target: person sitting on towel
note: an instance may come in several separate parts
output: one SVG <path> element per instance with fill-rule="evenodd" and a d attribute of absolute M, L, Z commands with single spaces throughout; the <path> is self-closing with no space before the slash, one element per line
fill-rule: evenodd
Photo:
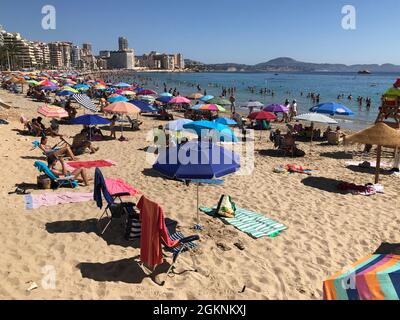
<path fill-rule="evenodd" d="M 64 178 L 73 176 L 75 180 L 88 186 L 93 179 L 88 177 L 87 171 L 85 168 L 81 168 L 77 169 L 72 172 L 68 172 L 64 161 L 62 158 L 57 158 L 57 157 L 53 155 L 48 158 L 48 166 L 52 173 L 60 178 Z M 59 161 L 63 169 L 60 170 L 56 169 L 56 165 Z"/>
<path fill-rule="evenodd" d="M 74 136 L 73 141 L 71 148 L 74 154 L 79 155 L 85 153 L 86 149 L 89 149 L 91 155 L 99 150 L 99 147 L 93 147 L 92 143 L 88 140 L 87 132 L 83 132 L 78 134 Z"/>

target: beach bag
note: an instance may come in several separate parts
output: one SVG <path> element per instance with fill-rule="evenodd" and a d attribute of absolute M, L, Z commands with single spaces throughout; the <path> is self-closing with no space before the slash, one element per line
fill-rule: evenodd
<path fill-rule="evenodd" d="M 236 204 L 235 204 L 230 196 L 222 195 L 219 201 L 216 212 L 217 215 L 228 218 L 234 218 L 235 216 L 236 208 Z"/>
<path fill-rule="evenodd" d="M 130 241 L 141 238 L 141 223 L 138 217 L 138 213 L 133 209 L 132 211 L 128 213 L 128 217 L 127 219 L 125 236 L 126 240 Z"/>

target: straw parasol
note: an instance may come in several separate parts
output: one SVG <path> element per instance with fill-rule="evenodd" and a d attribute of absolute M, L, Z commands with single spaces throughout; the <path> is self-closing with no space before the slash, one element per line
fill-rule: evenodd
<path fill-rule="evenodd" d="M 400 146 L 400 131 L 392 128 L 388 125 L 382 122 L 378 122 L 374 126 L 354 134 L 345 138 L 345 143 L 356 143 L 374 145 L 378 145 L 377 153 L 376 170 L 375 179 L 375 183 L 379 183 L 379 177 L 381 157 L 382 147 L 386 147 L 395 148 Z"/>

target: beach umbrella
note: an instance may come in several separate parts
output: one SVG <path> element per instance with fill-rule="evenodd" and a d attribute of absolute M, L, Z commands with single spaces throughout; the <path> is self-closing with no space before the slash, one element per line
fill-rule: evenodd
<path fill-rule="evenodd" d="M 104 85 L 100 84 L 96 84 L 94 87 L 94 89 L 99 90 L 105 90 L 108 88 Z"/>
<path fill-rule="evenodd" d="M 119 102 L 127 102 L 130 100 L 126 98 L 126 97 L 118 95 L 119 96 L 113 96 L 115 97 L 108 98 L 108 102 L 112 103 Z"/>
<path fill-rule="evenodd" d="M 140 95 L 142 96 L 139 96 L 136 98 L 144 101 L 154 102 L 156 100 L 155 97 L 147 95 Z"/>
<path fill-rule="evenodd" d="M 193 93 L 187 96 L 188 99 L 196 100 L 201 99 L 204 95 L 200 93 Z"/>
<path fill-rule="evenodd" d="M 112 85 L 113 87 L 122 88 L 127 88 L 132 87 L 131 85 L 126 83 L 121 82 L 113 85 Z"/>
<path fill-rule="evenodd" d="M 141 113 L 154 113 L 158 111 L 158 110 L 148 103 L 144 101 L 138 100 L 130 100 L 129 103 L 131 103 L 137 107 L 141 110 Z"/>
<path fill-rule="evenodd" d="M 314 123 L 326 124 L 327 125 L 334 124 L 338 124 L 339 123 L 335 120 L 323 114 L 313 113 L 307 113 L 295 117 L 294 120 L 297 121 L 304 121 Z M 310 147 L 310 154 L 312 150 L 313 137 L 313 134 L 311 134 Z"/>
<path fill-rule="evenodd" d="M 262 108 L 263 111 L 275 113 L 285 113 L 289 112 L 289 108 L 283 105 L 277 104 L 272 104 L 266 107 Z"/>
<path fill-rule="evenodd" d="M 39 82 L 35 80 L 28 80 L 27 83 L 31 85 L 34 85 L 35 86 L 39 84 Z"/>
<path fill-rule="evenodd" d="M 86 91 L 90 89 L 91 87 L 89 85 L 85 84 L 78 84 L 74 86 L 75 89 L 81 91 Z"/>
<path fill-rule="evenodd" d="M 165 127 L 166 130 L 178 132 L 176 131 L 183 131 L 184 129 L 184 127 L 183 126 L 187 124 L 191 123 L 194 121 L 187 119 L 178 119 L 180 120 L 171 121 L 168 123 L 167 124 Z"/>
<path fill-rule="evenodd" d="M 118 114 L 125 115 L 131 114 L 136 115 L 140 114 L 141 110 L 141 109 L 134 105 L 134 104 L 126 102 L 116 102 L 107 106 L 104 110 L 105 112 L 114 113 Z M 121 126 L 121 135 L 120 140 L 122 141 L 126 139 L 123 136 L 123 126 Z"/>
<path fill-rule="evenodd" d="M 225 118 L 221 117 L 223 118 L 218 118 L 214 120 L 215 122 L 225 125 L 229 126 L 230 125 L 236 125 L 237 123 L 236 121 L 228 118 Z"/>
<path fill-rule="evenodd" d="M 67 96 L 72 95 L 75 93 L 67 90 L 63 90 L 65 91 L 61 91 L 56 94 L 58 96 Z"/>
<path fill-rule="evenodd" d="M 263 105 L 262 103 L 258 101 L 253 101 L 251 100 L 249 101 L 240 107 L 247 108 L 260 108 L 264 107 L 264 103 Z"/>
<path fill-rule="evenodd" d="M 126 90 L 127 91 L 122 91 L 121 94 L 127 96 L 133 96 L 137 94 L 135 92 Z"/>
<path fill-rule="evenodd" d="M 380 166 L 381 160 L 382 147 L 396 148 L 400 147 L 400 131 L 392 128 L 383 122 L 379 122 L 371 127 L 349 136 L 345 138 L 345 143 L 355 143 L 373 145 L 378 145 L 377 152 L 376 170 L 375 177 L 375 183 L 377 184 L 379 181 Z"/>
<path fill-rule="evenodd" d="M 238 142 L 237 138 L 233 132 L 229 127 L 222 124 L 205 120 L 199 120 L 201 121 L 196 121 L 183 125 L 183 129 L 191 130 L 195 131 L 201 141 L 202 135 L 206 130 L 208 136 L 212 138 L 213 137 L 217 136 L 220 141 L 227 142 Z"/>
<path fill-rule="evenodd" d="M 337 124 L 339 123 L 335 120 L 329 117 L 322 114 L 314 113 L 305 113 L 307 114 L 302 114 L 298 116 L 294 117 L 294 120 L 299 121 L 305 121 L 313 123 L 330 124 Z"/>
<path fill-rule="evenodd" d="M 198 104 L 196 105 L 191 107 L 190 109 L 195 110 L 200 110 L 201 107 L 205 105 L 203 104 Z"/>
<path fill-rule="evenodd" d="M 400 89 L 398 88 L 394 88 L 394 87 L 389 89 L 383 94 L 386 96 L 392 96 L 399 97 L 400 95 Z"/>
<path fill-rule="evenodd" d="M 226 109 L 225 109 L 219 105 L 213 104 L 204 104 L 206 105 L 202 105 L 198 110 L 207 111 L 213 111 L 222 112 L 226 112 Z"/>
<path fill-rule="evenodd" d="M 73 119 L 69 122 L 72 124 L 81 125 L 103 125 L 112 123 L 107 119 L 94 114 L 86 114 L 88 115 L 83 115 Z"/>
<path fill-rule="evenodd" d="M 95 104 L 92 101 L 89 96 L 82 94 L 73 94 L 72 98 L 80 105 L 85 108 L 93 112 L 97 112 L 99 111 Z"/>
<path fill-rule="evenodd" d="M 269 112 L 264 111 L 260 111 L 258 112 L 254 112 L 249 115 L 248 118 L 254 120 L 261 120 L 272 121 L 277 119 L 277 116 Z"/>
<path fill-rule="evenodd" d="M 207 102 L 215 97 L 211 95 L 206 95 L 201 98 L 199 100 L 203 102 Z"/>
<path fill-rule="evenodd" d="M 338 103 L 323 103 L 313 107 L 308 111 L 313 112 L 325 114 L 328 114 L 332 116 L 335 115 L 344 115 L 349 116 L 354 115 L 354 112 L 342 104 Z"/>
<path fill-rule="evenodd" d="M 173 97 L 173 95 L 172 94 L 167 92 L 164 92 L 160 94 L 160 97 Z"/>
<path fill-rule="evenodd" d="M 50 105 L 46 105 L 38 108 L 37 112 L 42 115 L 49 118 L 65 118 L 69 116 L 67 111 L 60 107 Z"/>
<path fill-rule="evenodd" d="M 170 102 L 168 103 L 173 104 L 190 104 L 191 101 L 188 99 L 182 96 L 178 96 L 173 98 L 172 98 Z"/>
<path fill-rule="evenodd" d="M 49 86 L 57 86 L 54 83 L 46 79 L 47 80 L 40 81 L 38 84 L 38 86 L 46 87 Z"/>
<path fill-rule="evenodd" d="M 54 91 L 59 90 L 59 87 L 55 86 L 44 86 L 39 88 L 42 90 L 47 91 Z"/>
<path fill-rule="evenodd" d="M 191 141 L 179 146 L 161 150 L 157 162 L 153 165 L 153 169 L 168 177 L 175 179 L 179 179 L 188 181 L 192 180 L 205 179 L 210 180 L 223 177 L 236 172 L 240 169 L 240 159 L 238 155 L 232 151 L 208 142 Z M 201 182 L 197 183 L 197 225 L 200 229 L 199 204 L 199 186 Z"/>
<path fill-rule="evenodd" d="M 157 92 L 156 92 L 152 90 L 146 89 L 144 89 L 139 91 L 138 90 L 137 95 L 157 95 Z"/>
<path fill-rule="evenodd" d="M 158 98 L 155 100 L 161 102 L 165 104 L 169 103 L 172 99 L 172 96 L 162 96 Z"/>
<path fill-rule="evenodd" d="M 229 100 L 222 98 L 218 97 L 214 97 L 213 99 L 207 101 L 207 103 L 211 104 L 215 104 L 223 106 L 228 106 L 232 104 Z"/>

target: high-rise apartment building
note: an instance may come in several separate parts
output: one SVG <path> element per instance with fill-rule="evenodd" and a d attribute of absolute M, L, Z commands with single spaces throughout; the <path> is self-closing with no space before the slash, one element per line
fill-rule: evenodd
<path fill-rule="evenodd" d="M 128 42 L 127 38 L 123 37 L 119 37 L 118 41 L 119 45 L 119 51 L 127 51 L 128 49 Z"/>

